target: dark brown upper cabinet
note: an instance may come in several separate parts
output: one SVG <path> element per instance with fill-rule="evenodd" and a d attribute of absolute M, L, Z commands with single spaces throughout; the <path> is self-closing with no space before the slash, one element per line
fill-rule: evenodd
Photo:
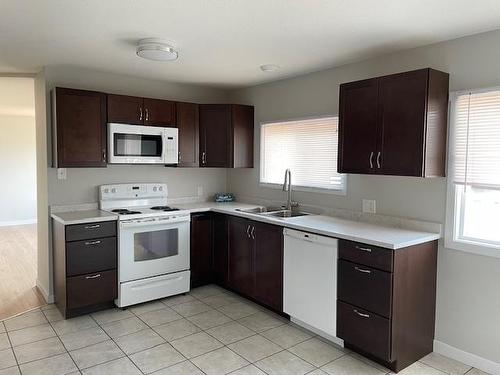
<path fill-rule="evenodd" d="M 108 108 L 107 117 L 108 122 L 115 123 L 120 123 L 151 126 L 175 126 L 175 103 L 167 100 L 153 99 L 129 96 L 122 95 L 108 94 L 107 99 Z"/>
<path fill-rule="evenodd" d="M 339 146 L 338 169 L 340 173 L 373 174 L 423 177 L 445 176 L 446 137 L 449 87 L 449 74 L 428 68 L 418 70 L 354 82 L 340 85 L 339 120 Z"/>
<path fill-rule="evenodd" d="M 178 146 L 179 150 L 179 160 L 178 167 L 199 167 L 199 104 L 178 102 L 176 104 L 177 127 L 179 130 L 179 142 Z"/>
<path fill-rule="evenodd" d="M 200 166 L 205 167 L 251 168 L 253 168 L 253 149 L 254 127 L 254 106 L 222 104 L 207 104 L 205 105 L 200 105 Z"/>
<path fill-rule="evenodd" d="M 75 167 L 106 167 L 106 162 L 107 139 L 106 134 L 106 94 L 98 92 L 63 88 L 58 87 L 53 90 L 52 95 L 53 117 L 53 165 L 58 168 Z"/>

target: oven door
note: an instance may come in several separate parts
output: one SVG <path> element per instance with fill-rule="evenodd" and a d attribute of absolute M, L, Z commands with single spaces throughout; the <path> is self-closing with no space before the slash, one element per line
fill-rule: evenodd
<path fill-rule="evenodd" d="M 165 143 L 165 132 L 163 127 L 140 126 L 112 123 L 108 123 L 108 143 L 109 163 L 128 164 L 165 164 L 165 154 L 166 150 Z"/>
<path fill-rule="evenodd" d="M 189 221 L 178 222 L 145 221 L 140 223 L 124 221 L 120 223 L 119 240 L 119 283 L 188 270 L 190 265 L 190 255 L 189 232 L 190 228 Z"/>

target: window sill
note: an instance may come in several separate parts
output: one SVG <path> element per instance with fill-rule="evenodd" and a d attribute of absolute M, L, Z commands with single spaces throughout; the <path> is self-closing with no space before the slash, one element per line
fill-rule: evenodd
<path fill-rule="evenodd" d="M 445 237 L 445 247 L 450 249 L 457 250 L 477 255 L 487 256 L 495 258 L 500 258 L 500 246 L 492 245 L 487 244 L 479 242 L 466 240 L 460 240 L 450 239 Z"/>
<path fill-rule="evenodd" d="M 321 193 L 325 194 L 345 196 L 347 195 L 346 186 L 341 190 L 327 189 L 311 187 L 300 186 L 296 186 L 292 185 L 292 191 L 308 192 L 315 193 Z M 277 184 L 260 182 L 258 186 L 268 188 L 282 190 L 282 184 Z"/>

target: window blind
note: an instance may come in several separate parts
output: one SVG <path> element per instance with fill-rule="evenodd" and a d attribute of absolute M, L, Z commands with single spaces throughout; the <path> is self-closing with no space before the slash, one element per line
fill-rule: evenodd
<path fill-rule="evenodd" d="M 312 119 L 267 123 L 262 125 L 261 130 L 261 182 L 279 184 L 283 183 L 285 169 L 289 168 L 292 173 L 292 184 L 295 186 L 310 187 L 324 189 L 343 190 L 344 182 L 343 175 L 337 173 L 338 127 L 338 116 Z"/>
<path fill-rule="evenodd" d="M 488 188 L 500 188 L 500 91 L 489 91 L 487 92 L 471 92 L 459 95 L 455 98 L 454 115 L 454 136 L 452 142 L 454 158 L 453 169 L 455 183 Z"/>

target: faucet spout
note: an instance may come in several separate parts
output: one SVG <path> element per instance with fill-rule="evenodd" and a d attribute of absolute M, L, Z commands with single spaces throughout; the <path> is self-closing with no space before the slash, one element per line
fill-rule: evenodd
<path fill-rule="evenodd" d="M 285 174 L 283 186 L 283 191 L 287 192 L 287 196 L 286 207 L 287 211 L 292 209 L 292 200 L 291 193 L 292 195 L 291 178 L 291 173 L 290 169 L 286 169 Z"/>

